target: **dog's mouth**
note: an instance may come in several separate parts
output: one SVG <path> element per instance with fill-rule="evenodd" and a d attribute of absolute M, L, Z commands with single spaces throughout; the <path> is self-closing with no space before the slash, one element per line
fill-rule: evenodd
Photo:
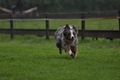
<path fill-rule="evenodd" d="M 66 40 L 72 42 L 74 40 L 74 36 L 73 38 L 66 38 Z"/>

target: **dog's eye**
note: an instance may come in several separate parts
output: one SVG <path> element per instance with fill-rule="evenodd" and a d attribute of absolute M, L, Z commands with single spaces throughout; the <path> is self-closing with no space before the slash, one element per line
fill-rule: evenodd
<path fill-rule="evenodd" d="M 72 33 L 75 35 L 76 35 L 76 32 Z"/>
<path fill-rule="evenodd" d="M 72 35 L 70 34 L 72 33 L 68 33 L 68 36 Z"/>

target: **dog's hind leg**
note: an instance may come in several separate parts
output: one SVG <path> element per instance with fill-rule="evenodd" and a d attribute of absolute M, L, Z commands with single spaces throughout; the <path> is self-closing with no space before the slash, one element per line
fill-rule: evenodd
<path fill-rule="evenodd" d="M 56 43 L 56 45 L 59 49 L 59 53 L 62 54 L 62 50 L 61 41 L 60 41 Z"/>
<path fill-rule="evenodd" d="M 60 46 L 59 51 L 59 53 L 62 54 L 62 48 Z"/>

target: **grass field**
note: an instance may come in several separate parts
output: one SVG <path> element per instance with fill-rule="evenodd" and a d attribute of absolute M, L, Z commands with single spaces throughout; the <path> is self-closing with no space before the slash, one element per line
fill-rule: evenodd
<path fill-rule="evenodd" d="M 116 39 L 112 41 L 107 40 L 102 38 L 94 41 L 90 38 L 86 38 L 85 40 L 81 41 L 80 37 L 79 40 L 78 55 L 76 59 L 72 59 L 68 54 L 63 51 L 63 53 L 61 56 L 58 52 L 58 49 L 56 48 L 55 43 L 54 37 L 50 37 L 50 40 L 45 40 L 45 37 L 40 37 L 28 35 L 23 36 L 15 35 L 13 40 L 10 39 L 10 35 L 0 34 L 0 80 L 120 80 L 120 39 Z M 90 21 L 86 21 L 86 29 L 95 29 L 100 30 L 104 29 L 109 30 L 118 30 L 118 20 L 116 19 L 111 19 L 113 20 Z M 14 28 L 29 29 L 44 29 L 45 27 L 45 21 L 22 21 L 24 22 L 19 21 L 15 21 L 14 24 Z M 81 26 L 81 21 L 50 21 L 50 29 L 55 29 L 66 24 L 71 24 L 77 26 L 80 30 Z M 0 28 L 9 28 L 9 21 L 1 21 L 0 24 Z"/>
<path fill-rule="evenodd" d="M 120 80 L 120 40 L 118 39 L 111 41 L 104 39 L 99 39 L 98 41 L 94 41 L 89 38 L 87 38 L 83 41 L 80 40 L 80 38 L 79 38 L 79 42 L 78 55 L 76 59 L 72 59 L 67 53 L 63 52 L 62 56 L 58 53 L 58 49 L 55 46 L 55 41 L 53 37 L 50 37 L 50 40 L 45 40 L 45 37 L 29 36 L 28 35 L 24 36 L 15 36 L 15 38 L 11 40 L 9 35 L 0 34 L 0 80 Z"/>

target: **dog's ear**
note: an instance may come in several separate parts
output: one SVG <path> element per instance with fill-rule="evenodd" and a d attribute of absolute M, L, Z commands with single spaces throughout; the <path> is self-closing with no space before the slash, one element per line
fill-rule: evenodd
<path fill-rule="evenodd" d="M 73 29 L 78 33 L 78 29 L 74 26 L 73 25 Z"/>
<path fill-rule="evenodd" d="M 71 29 L 70 28 L 68 24 L 67 25 L 66 23 L 65 30 Z"/>
<path fill-rule="evenodd" d="M 67 32 L 70 28 L 68 24 L 66 24 L 64 30 L 64 36 L 67 36 L 68 32 Z"/>

